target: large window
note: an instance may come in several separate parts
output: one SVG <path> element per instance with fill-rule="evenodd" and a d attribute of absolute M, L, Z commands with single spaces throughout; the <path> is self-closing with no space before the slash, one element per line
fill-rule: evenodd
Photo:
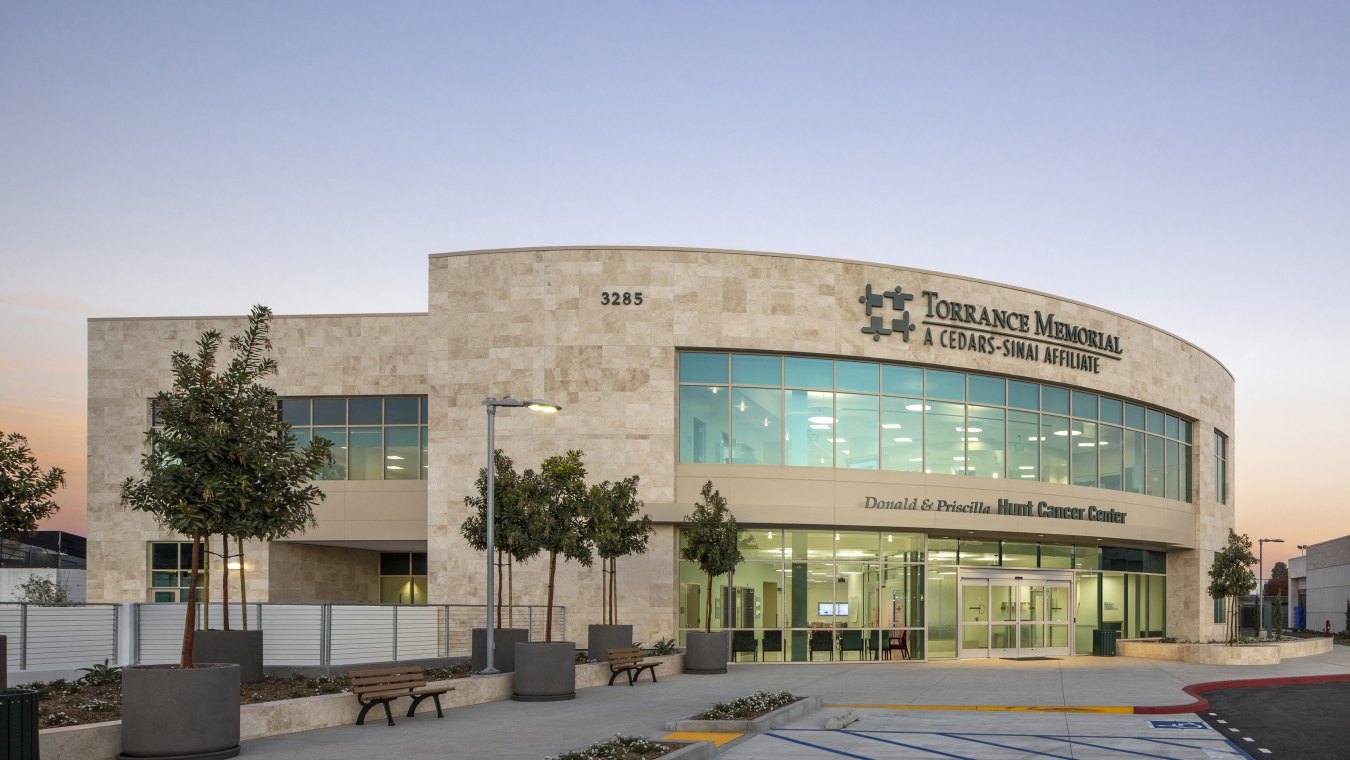
<path fill-rule="evenodd" d="M 426 605 L 428 584 L 427 567 L 427 554 L 423 552 L 410 553 L 404 552 L 380 553 L 380 587 L 382 604 Z"/>
<path fill-rule="evenodd" d="M 1086 391 L 986 375 L 862 361 L 693 351 L 679 353 L 680 457 L 681 463 L 754 464 L 897 471 L 1043 481 L 1192 501 L 1192 423 L 1162 410 Z M 1216 483 L 1222 502 L 1227 440 L 1216 436 Z"/>
<path fill-rule="evenodd" d="M 1227 472 L 1228 448 L 1227 439 L 1223 434 L 1216 431 L 1214 435 L 1214 488 L 1216 501 L 1227 504 L 1227 481 L 1226 476 Z"/>
<path fill-rule="evenodd" d="M 148 597 L 151 602 L 162 603 L 174 603 L 187 601 L 189 597 L 189 587 L 191 580 L 192 542 L 151 542 L 148 546 L 149 584 Z M 205 597 L 205 569 L 208 558 L 204 544 L 199 561 L 197 594 L 199 601 Z"/>
<path fill-rule="evenodd" d="M 282 419 L 291 425 L 298 444 L 303 445 L 315 437 L 324 437 L 332 442 L 332 461 L 320 473 L 319 480 L 425 480 L 427 476 L 427 398 L 423 396 L 396 397 L 343 397 L 281 398 L 279 402 Z"/>

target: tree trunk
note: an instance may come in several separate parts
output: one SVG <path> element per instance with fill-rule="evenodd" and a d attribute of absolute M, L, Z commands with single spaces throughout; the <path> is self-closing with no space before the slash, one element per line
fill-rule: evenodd
<path fill-rule="evenodd" d="M 248 631 L 247 601 L 245 580 L 246 576 L 244 568 L 244 556 L 242 539 L 240 536 L 237 540 L 237 548 L 240 567 L 239 573 L 240 581 L 241 614 L 242 618 L 242 629 Z"/>
<path fill-rule="evenodd" d="M 223 630 L 230 631 L 230 619 L 228 585 L 229 581 L 229 569 L 228 564 L 229 551 L 228 534 L 222 534 L 222 578 L 221 582 L 222 590 L 222 606 Z"/>
<path fill-rule="evenodd" d="M 712 593 L 713 589 L 713 577 L 710 573 L 707 577 L 707 591 L 705 605 L 705 632 L 711 632 Z"/>
<path fill-rule="evenodd" d="M 203 628 L 210 629 L 210 618 L 209 601 L 210 593 L 209 560 L 206 559 L 209 552 L 210 533 L 202 535 L 201 539 L 204 552 L 205 552 L 202 558 L 206 565 L 202 568 L 204 597 L 206 597 L 206 603 L 203 608 Z M 194 581 L 196 571 L 194 569 Z M 194 595 L 193 599 L 194 603 L 196 599 Z"/>
<path fill-rule="evenodd" d="M 551 552 L 549 560 L 548 588 L 547 593 L 546 628 L 545 643 L 551 643 L 553 607 L 554 595 L 554 586 L 556 566 L 556 552 Z"/>
<path fill-rule="evenodd" d="M 600 569 L 601 574 L 600 578 L 602 595 L 601 594 L 602 623 L 610 623 L 610 612 L 608 598 L 608 561 L 602 558 Z"/>
<path fill-rule="evenodd" d="M 617 558 L 611 558 L 610 582 L 611 586 L 610 597 L 610 601 L 612 609 L 611 624 L 617 624 L 618 615 L 617 598 Z"/>
<path fill-rule="evenodd" d="M 186 605 L 185 624 L 182 648 L 180 655 L 180 668 L 193 668 L 192 651 L 194 641 L 196 602 L 197 576 L 200 561 L 201 543 L 201 530 L 193 533 L 193 548 L 190 573 L 189 598 Z"/>
<path fill-rule="evenodd" d="M 514 559 L 508 555 L 507 560 L 507 585 L 508 589 L 507 596 L 508 603 L 507 608 L 507 614 L 508 618 L 507 627 L 513 627 L 514 613 L 513 576 Z"/>
<path fill-rule="evenodd" d="M 503 628 L 502 618 L 503 584 L 497 582 L 496 587 L 497 592 L 495 621 L 497 628 Z M 494 571 L 499 581 L 502 576 L 503 555 L 499 548 L 496 552 L 496 561 Z"/>

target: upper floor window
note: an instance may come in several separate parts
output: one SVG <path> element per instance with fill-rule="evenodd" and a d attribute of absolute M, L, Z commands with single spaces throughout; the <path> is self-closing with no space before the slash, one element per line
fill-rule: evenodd
<path fill-rule="evenodd" d="M 1226 436 L 1216 431 L 1214 435 L 1214 480 L 1215 498 L 1220 503 L 1227 504 L 1227 480 L 1228 440 Z"/>
<path fill-rule="evenodd" d="M 1192 422 L 1159 409 L 1081 390 L 994 376 L 894 364 L 804 357 L 688 351 L 679 353 L 680 462 L 688 463 L 753 464 L 901 471 L 1027 480 L 1100 488 L 1188 501 L 1192 498 Z"/>
<path fill-rule="evenodd" d="M 189 597 L 188 592 L 191 580 L 192 542 L 150 542 L 148 546 L 149 584 L 148 595 L 150 602 L 163 603 L 186 602 Z M 205 595 L 205 568 L 208 563 L 204 545 L 199 561 L 197 594 L 200 601 Z"/>
<path fill-rule="evenodd" d="M 423 396 L 400 396 L 396 397 L 337 397 L 281 398 L 279 402 L 282 419 L 290 424 L 299 445 L 306 445 L 313 437 L 325 437 L 333 443 L 331 464 L 320 473 L 319 480 L 424 480 L 427 476 L 427 398 Z"/>

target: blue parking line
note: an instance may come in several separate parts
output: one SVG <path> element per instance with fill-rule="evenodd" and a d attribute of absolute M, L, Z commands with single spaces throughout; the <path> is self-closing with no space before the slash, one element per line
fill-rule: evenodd
<path fill-rule="evenodd" d="M 1059 755 L 1027 748 L 1019 747 L 1015 745 L 1005 744 L 974 738 L 968 735 L 951 733 L 940 733 L 935 735 L 937 735 L 974 742 L 994 747 L 1003 748 L 1021 752 L 1059 759 L 1060 760 L 1075 760 L 1072 756 Z"/>
<path fill-rule="evenodd" d="M 961 755 L 957 755 L 929 748 L 905 743 L 873 736 L 862 732 L 845 730 L 840 732 L 846 734 L 887 744 L 898 746 L 929 753 L 957 760 L 979 760 L 978 758 L 974 758 Z"/>
<path fill-rule="evenodd" d="M 1158 760 L 1183 760 L 1180 758 L 1176 758 L 1165 755 L 1159 755 L 1116 747 L 1101 745 L 1069 737 L 1063 737 L 1061 740 L 1071 744 L 1080 744 L 1084 746 L 1102 749 L 1117 752 L 1151 758 Z M 1060 737 L 1044 736 L 1042 738 L 1052 739 Z"/>
<path fill-rule="evenodd" d="M 821 750 L 832 754 L 855 759 L 856 760 L 873 760 L 875 759 L 827 747 L 781 735 L 771 730 L 763 735 L 803 746 Z"/>

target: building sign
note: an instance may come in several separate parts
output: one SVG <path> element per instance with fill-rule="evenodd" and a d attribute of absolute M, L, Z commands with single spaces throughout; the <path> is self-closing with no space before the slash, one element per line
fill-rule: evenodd
<path fill-rule="evenodd" d="M 911 497 L 889 500 L 867 495 L 863 504 L 863 509 L 873 509 L 960 513 L 976 515 L 1010 516 L 1065 520 L 1072 520 L 1126 524 L 1127 513 L 1111 508 L 1100 508 L 1094 505 L 1085 507 L 1056 505 L 1045 501 L 1013 501 L 1009 499 L 999 499 L 992 505 L 981 500 L 965 501 Z"/>
<path fill-rule="evenodd" d="M 878 342 L 882 336 L 898 334 L 907 344 L 918 327 L 911 315 L 911 303 L 922 315 L 922 344 L 956 351 L 980 353 L 1066 367 L 1099 375 L 1102 359 L 1120 361 L 1122 352 L 1120 336 L 1059 320 L 1055 314 L 1034 310 L 1030 313 L 945 299 L 936 291 L 922 290 L 917 294 L 905 292 L 902 286 L 876 293 L 869 282 L 859 298 L 868 321 L 860 330 Z"/>

